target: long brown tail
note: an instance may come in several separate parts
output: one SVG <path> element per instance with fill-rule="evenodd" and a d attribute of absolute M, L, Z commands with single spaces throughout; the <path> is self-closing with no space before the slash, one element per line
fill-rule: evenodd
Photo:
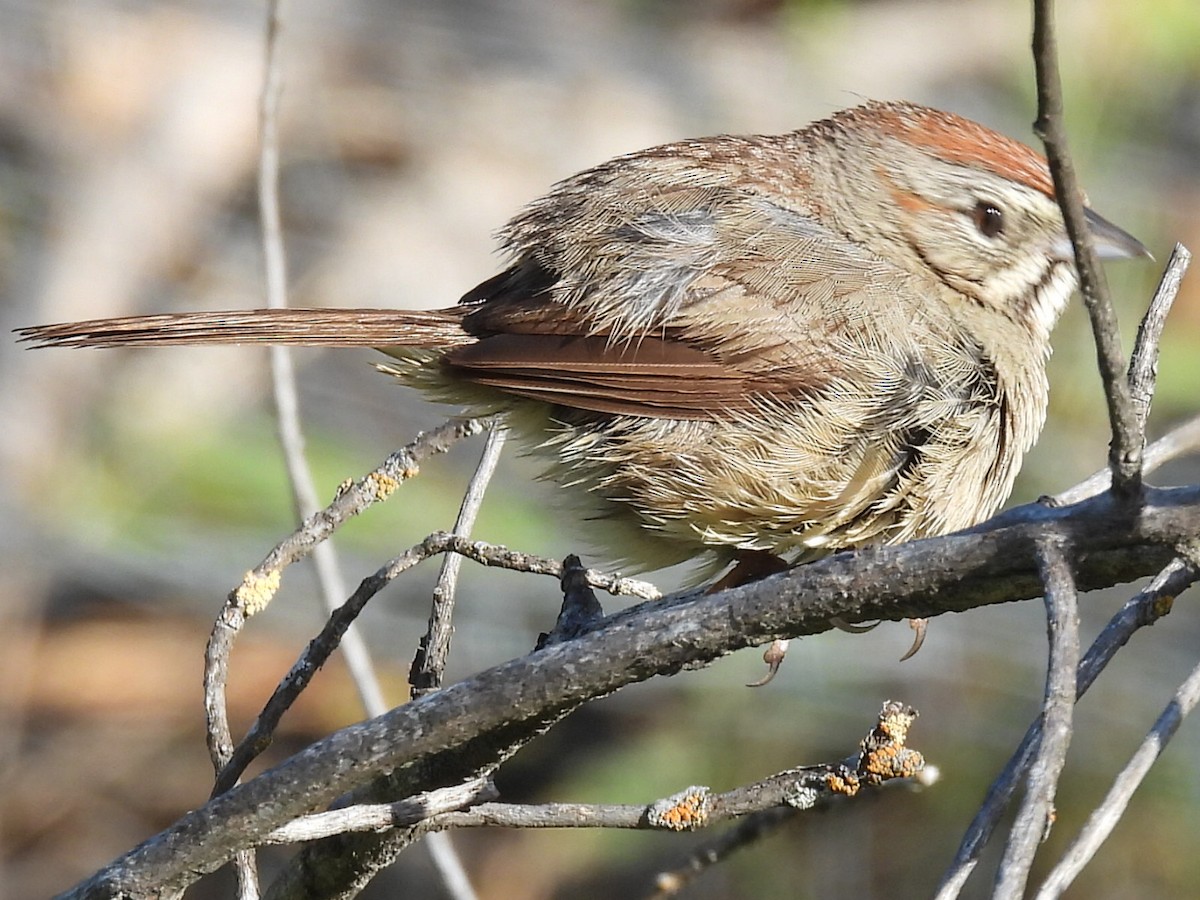
<path fill-rule="evenodd" d="M 19 328 L 20 339 L 36 346 L 89 347 L 161 346 L 250 343 L 299 346 L 448 348 L 473 343 L 474 339 L 464 332 L 461 321 L 467 309 L 461 307 L 441 310 L 419 311 L 382 309 L 295 308 L 173 313 L 101 319 Z"/>

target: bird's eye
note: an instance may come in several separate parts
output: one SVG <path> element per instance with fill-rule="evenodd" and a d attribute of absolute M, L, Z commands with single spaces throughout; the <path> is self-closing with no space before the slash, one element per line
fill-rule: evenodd
<path fill-rule="evenodd" d="M 1001 235 L 1005 228 L 1004 214 L 997 204 L 989 201 L 979 201 L 971 212 L 972 219 L 979 232 L 986 238 L 993 239 Z"/>

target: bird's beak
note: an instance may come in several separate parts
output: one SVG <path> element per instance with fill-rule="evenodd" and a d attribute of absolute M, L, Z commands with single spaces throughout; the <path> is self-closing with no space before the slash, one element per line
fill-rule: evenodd
<path fill-rule="evenodd" d="M 1085 208 L 1085 215 L 1093 240 L 1095 249 L 1100 259 L 1122 259 L 1140 256 L 1153 259 L 1152 255 L 1143 244 L 1127 232 L 1103 218 L 1089 208 Z M 1057 258 L 1070 261 L 1074 259 L 1074 253 L 1069 237 L 1064 233 L 1053 245 L 1052 252 Z"/>

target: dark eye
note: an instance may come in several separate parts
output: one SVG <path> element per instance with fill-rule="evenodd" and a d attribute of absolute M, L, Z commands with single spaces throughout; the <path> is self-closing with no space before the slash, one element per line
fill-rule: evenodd
<path fill-rule="evenodd" d="M 1005 226 L 1003 211 L 995 204 L 988 201 L 979 201 L 971 213 L 974 224 L 980 233 L 987 238 L 994 239 L 1003 233 Z"/>

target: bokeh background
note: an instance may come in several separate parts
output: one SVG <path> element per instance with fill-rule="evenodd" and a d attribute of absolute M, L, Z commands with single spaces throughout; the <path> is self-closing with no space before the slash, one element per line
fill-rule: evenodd
<path fill-rule="evenodd" d="M 785 131 L 865 98 L 904 98 L 957 111 L 1028 141 L 1035 109 L 1026 2 L 733 0 L 589 2 L 582 0 L 293 0 L 285 5 L 282 198 L 294 305 L 443 306 L 497 270 L 491 233 L 557 179 L 617 153 L 701 133 Z M 0 354 L 0 896 L 26 899 L 63 889 L 205 800 L 211 778 L 202 739 L 202 642 L 227 590 L 292 526 L 292 511 L 268 404 L 265 353 L 240 348 L 97 353 L 27 352 L 5 337 Z M 262 270 L 255 205 L 256 103 L 263 67 L 263 4 L 244 1 L 0 0 L 0 327 L 125 313 L 262 305 Z M 941 771 L 941 782 L 922 793 L 898 791 L 805 818 L 711 872 L 691 889 L 691 897 L 900 898 L 929 896 L 983 792 L 1039 707 L 1046 640 L 1042 606 L 1037 601 L 936 619 L 923 652 L 900 665 L 909 629 L 890 623 L 863 637 L 836 632 L 800 642 L 769 689 L 746 691 L 763 664 L 754 650 L 590 705 L 515 758 L 499 778 L 507 799 L 644 802 L 698 782 L 721 790 L 792 765 L 838 759 L 852 751 L 885 698 L 903 699 L 922 711 L 911 740 Z M 1142 238 L 1162 261 L 1176 239 L 1200 250 L 1200 7 L 1192 0 L 1073 0 L 1058 7 L 1072 149 L 1095 207 Z M 1082 704 L 1046 857 L 1054 860 L 1196 659 L 1200 621 L 1190 594 L 1167 620 L 1133 640 Z M 456 836 L 481 898 L 640 897 L 703 836 L 497 831 Z M 1188 721 L 1070 897 L 1200 896 L 1200 725 Z M 310 452 L 325 496 L 447 414 L 370 371 L 371 352 L 296 353 Z M 1057 331 L 1050 424 L 1022 474 L 1013 503 L 1067 487 L 1103 464 L 1108 435 L 1085 317 L 1074 308 Z M 555 583 L 466 566 L 449 677 L 458 678 L 527 651 L 558 609 Z M 427 464 L 420 478 L 346 528 L 338 542 L 351 583 L 430 531 L 450 525 L 477 444 Z M 233 716 L 244 727 L 322 619 L 310 573 L 297 567 L 268 613 L 254 620 L 233 661 Z M 543 554 L 591 553 L 585 525 L 565 519 L 529 464 L 510 453 L 487 499 L 477 536 Z M 435 567 L 430 565 L 374 600 L 364 617 L 392 702 L 401 702 Z M 1200 279 L 1186 281 L 1165 337 L 1153 434 L 1200 408 Z M 273 761 L 362 714 L 338 663 L 321 674 L 267 757 Z M 438 896 L 423 850 L 414 849 L 364 896 Z M 1129 338 L 1157 277 L 1157 265 L 1110 268 Z M 1086 597 L 1083 634 L 1092 636 L 1134 587 Z M 1186 460 L 1154 477 L 1159 484 L 1200 480 Z M 218 874 L 188 896 L 229 896 L 230 881 Z M 965 896 L 986 896 L 991 874 L 985 866 Z"/>

